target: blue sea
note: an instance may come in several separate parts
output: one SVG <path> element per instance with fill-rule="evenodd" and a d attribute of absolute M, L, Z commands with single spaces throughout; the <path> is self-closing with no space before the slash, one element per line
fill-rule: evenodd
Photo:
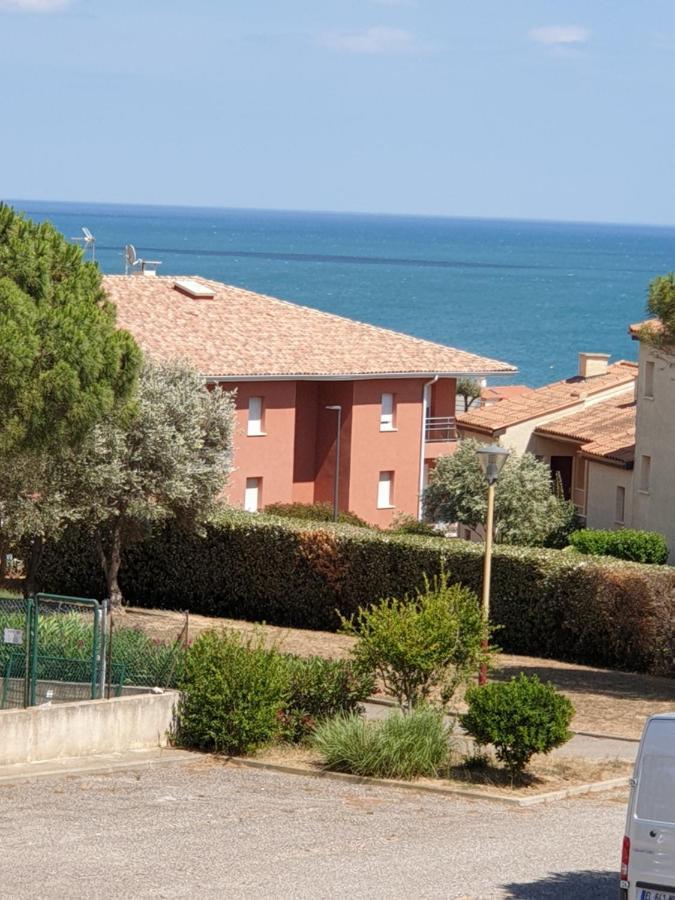
<path fill-rule="evenodd" d="M 160 274 L 197 274 L 515 363 L 520 372 L 512 381 L 538 385 L 576 373 L 578 350 L 612 353 L 613 358 L 635 358 L 636 348 L 627 335 L 627 324 L 643 318 L 647 288 L 651 278 L 675 269 L 675 227 L 662 227 L 303 212 L 10 201 L 34 219 L 48 219 L 68 237 L 78 236 L 85 225 L 96 235 L 96 258 L 105 273 L 123 273 L 123 245 L 133 243 L 140 256 L 161 260 Z"/>

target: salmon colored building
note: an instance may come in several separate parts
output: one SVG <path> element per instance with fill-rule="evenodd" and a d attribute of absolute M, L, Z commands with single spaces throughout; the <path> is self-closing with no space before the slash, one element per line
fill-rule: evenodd
<path fill-rule="evenodd" d="M 371 523 L 387 527 L 397 511 L 417 517 L 426 474 L 438 456 L 453 452 L 455 445 L 455 379 L 510 374 L 516 370 L 508 364 L 202 278 L 106 276 L 104 286 L 117 311 L 119 326 L 130 331 L 147 355 L 159 360 L 186 359 L 203 374 L 207 384 L 236 391 L 236 423 L 234 467 L 229 486 L 228 502 L 255 512 L 274 502 L 334 502 L 336 486 L 339 510 L 352 510 Z"/>

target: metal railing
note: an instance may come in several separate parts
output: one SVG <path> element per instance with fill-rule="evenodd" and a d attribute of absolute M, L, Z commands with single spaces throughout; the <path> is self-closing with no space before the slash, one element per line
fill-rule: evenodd
<path fill-rule="evenodd" d="M 447 417 L 427 417 L 425 428 L 425 442 L 448 442 L 457 440 L 456 418 L 448 415 Z"/>

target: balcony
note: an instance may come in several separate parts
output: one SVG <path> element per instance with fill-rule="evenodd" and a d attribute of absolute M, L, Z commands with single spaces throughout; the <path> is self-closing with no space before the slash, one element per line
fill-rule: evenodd
<path fill-rule="evenodd" d="M 452 442 L 457 440 L 457 436 L 456 421 L 454 417 L 427 417 L 425 431 L 425 440 L 427 443 L 442 442 Z"/>

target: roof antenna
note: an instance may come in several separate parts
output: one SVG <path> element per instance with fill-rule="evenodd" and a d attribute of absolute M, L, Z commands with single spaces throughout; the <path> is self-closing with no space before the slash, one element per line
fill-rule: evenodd
<path fill-rule="evenodd" d="M 90 249 L 92 254 L 92 261 L 95 261 L 95 249 L 96 239 L 87 227 L 81 227 L 82 235 L 71 239 L 74 241 L 83 244 L 83 249 L 85 253 Z"/>
<path fill-rule="evenodd" d="M 138 274 L 146 276 L 155 276 L 157 268 L 161 265 L 161 261 L 153 260 L 145 260 L 138 257 L 134 245 L 128 244 L 124 247 L 125 275 L 134 274 Z"/>

